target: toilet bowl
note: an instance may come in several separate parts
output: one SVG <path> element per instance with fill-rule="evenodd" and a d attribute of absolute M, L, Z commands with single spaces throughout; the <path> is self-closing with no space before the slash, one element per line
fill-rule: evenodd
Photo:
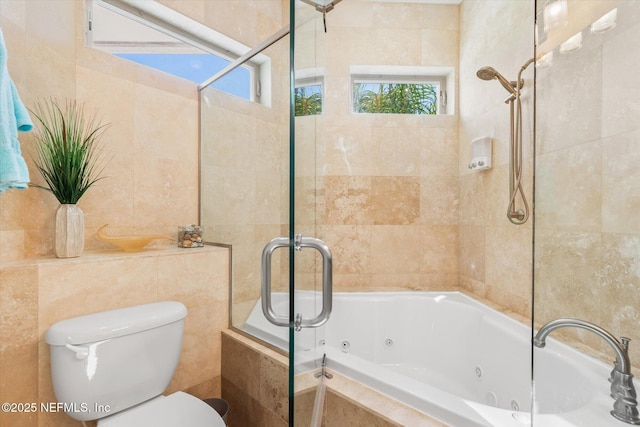
<path fill-rule="evenodd" d="M 45 341 L 50 345 L 51 371 L 55 396 L 69 416 L 79 421 L 98 420 L 98 427 L 224 427 L 225 423 L 218 413 L 202 400 L 181 391 L 165 396 L 161 394 L 169 385 L 179 359 L 182 341 L 184 320 L 188 311 L 182 303 L 170 301 L 143 305 L 114 310 L 63 320 L 51 326 L 45 334 Z"/>
<path fill-rule="evenodd" d="M 203 401 L 183 392 L 176 392 L 168 396 L 159 396 L 134 408 L 109 416 L 98 421 L 98 427 L 132 427 L 136 426 L 172 427 L 222 427 L 226 426 L 219 414 Z"/>

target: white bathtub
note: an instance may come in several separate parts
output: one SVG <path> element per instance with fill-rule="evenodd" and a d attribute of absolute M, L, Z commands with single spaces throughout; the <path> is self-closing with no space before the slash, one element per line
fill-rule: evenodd
<path fill-rule="evenodd" d="M 519 427 L 531 424 L 531 329 L 459 292 L 378 292 L 374 293 L 334 293 L 332 318 L 321 328 L 304 330 L 295 334 L 296 361 L 314 363 L 326 353 L 328 367 L 453 426 L 460 427 Z M 545 349 L 535 349 L 536 392 L 533 425 L 541 427 L 621 427 L 626 424 L 616 420 L 609 414 L 614 401 L 609 397 L 609 374 L 612 368 L 550 338 Z M 264 319 L 259 300 L 245 325 L 245 331 L 287 351 L 288 329 L 273 326 Z M 319 311 L 319 297 L 315 292 L 299 292 L 295 310 L 310 318 Z M 272 298 L 275 312 L 284 315 L 288 312 L 288 295 L 275 293 Z"/>

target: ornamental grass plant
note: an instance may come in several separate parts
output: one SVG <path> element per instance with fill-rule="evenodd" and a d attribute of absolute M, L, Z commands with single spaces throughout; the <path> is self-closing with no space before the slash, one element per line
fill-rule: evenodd
<path fill-rule="evenodd" d="M 40 124 L 34 135 L 34 147 L 32 158 L 36 167 L 46 181 L 46 186 L 32 183 L 31 186 L 43 189 L 51 192 L 61 204 L 76 204 L 88 189 L 99 180 L 103 178 L 102 173 L 106 164 L 103 151 L 99 149 L 98 144 L 108 124 L 103 124 L 93 115 L 85 119 L 83 104 L 79 104 L 74 100 L 68 100 L 61 104 L 58 100 L 53 99 L 36 104 L 35 110 L 30 110 Z"/>

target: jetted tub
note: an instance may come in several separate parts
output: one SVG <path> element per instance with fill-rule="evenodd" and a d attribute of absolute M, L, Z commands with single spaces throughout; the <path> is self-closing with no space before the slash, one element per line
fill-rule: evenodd
<path fill-rule="evenodd" d="M 318 329 L 305 329 L 295 334 L 296 360 L 309 367 L 326 353 L 327 367 L 455 427 L 518 427 L 531 425 L 531 329 L 459 292 L 373 292 L 369 293 L 334 293 L 331 319 Z M 613 418 L 609 413 L 614 405 L 609 393 L 609 375 L 612 368 L 549 337 L 545 349 L 535 349 L 535 406 L 532 425 L 543 427 L 621 427 L 625 424 Z M 288 351 L 288 329 L 272 325 L 264 318 L 259 300 L 245 324 L 245 331 L 271 344 Z M 296 311 L 312 318 L 319 311 L 320 297 L 316 292 L 300 291 Z M 274 312 L 284 315 L 288 312 L 288 294 L 273 293 Z"/>

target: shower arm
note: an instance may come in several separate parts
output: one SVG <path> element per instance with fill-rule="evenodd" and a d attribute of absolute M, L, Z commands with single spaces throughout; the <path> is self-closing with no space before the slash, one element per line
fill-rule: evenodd
<path fill-rule="evenodd" d="M 326 16 L 327 13 L 334 9 L 335 6 L 343 0 L 334 0 L 330 3 L 321 5 L 312 0 L 300 0 L 300 1 L 313 7 L 318 12 L 322 13 L 324 32 L 327 33 Z"/>
<path fill-rule="evenodd" d="M 335 6 L 336 5 L 342 1 L 343 0 L 334 0 L 331 2 L 327 4 L 322 5 L 317 3 L 312 0 L 300 0 L 300 1 L 309 5 L 315 8 L 315 10 L 324 14 L 325 14 L 331 11 Z"/>

